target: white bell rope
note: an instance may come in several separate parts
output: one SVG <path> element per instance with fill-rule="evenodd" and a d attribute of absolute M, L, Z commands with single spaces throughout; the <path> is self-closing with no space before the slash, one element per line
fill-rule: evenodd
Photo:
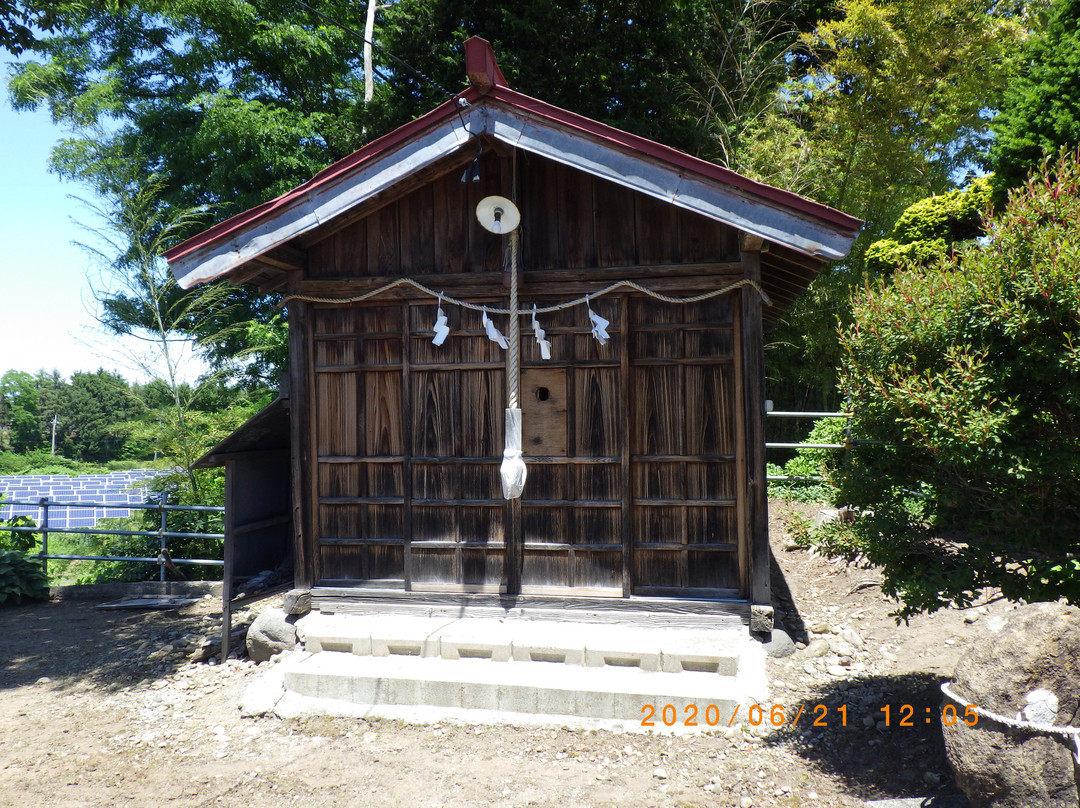
<path fill-rule="evenodd" d="M 507 358 L 507 407 L 505 411 L 504 454 L 500 470 L 504 498 L 509 500 L 521 497 L 527 474 L 527 469 L 522 457 L 522 412 L 519 406 L 520 340 L 518 304 L 518 254 L 519 234 L 516 228 L 510 232 L 509 246 L 510 252 L 510 285 L 509 350 Z"/>

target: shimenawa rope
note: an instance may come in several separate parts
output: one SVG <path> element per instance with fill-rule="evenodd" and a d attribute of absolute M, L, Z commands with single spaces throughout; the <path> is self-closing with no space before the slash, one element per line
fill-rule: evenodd
<path fill-rule="evenodd" d="M 940 687 L 944 695 L 956 704 L 972 710 L 980 716 L 1007 727 L 1037 734 L 1045 734 L 1061 736 L 1072 739 L 1076 751 L 1074 756 L 1078 765 L 1080 765 L 1080 728 L 1068 726 L 1057 726 L 1045 724 L 1040 724 L 1006 717 L 966 701 L 957 696 L 951 689 L 952 683 L 942 683 Z"/>
<path fill-rule="evenodd" d="M 624 287 L 631 288 L 663 302 L 678 304 L 695 303 L 725 294 L 745 286 L 753 288 L 759 294 L 764 305 L 771 306 L 772 302 L 759 283 L 751 279 L 744 279 L 718 289 L 687 297 L 668 296 L 650 289 L 634 281 L 628 280 L 619 281 L 590 294 L 570 301 L 543 307 L 530 308 L 524 313 L 519 307 L 518 314 L 527 313 L 548 313 L 571 308 L 584 304 L 589 299 L 607 294 Z M 399 286 L 409 285 L 436 299 L 440 297 L 447 302 L 470 310 L 509 315 L 510 308 L 499 308 L 475 304 L 448 296 L 410 278 L 399 278 L 380 287 L 360 295 L 347 297 L 326 297 L 296 294 L 286 296 L 276 306 L 281 309 L 291 300 L 315 303 L 342 304 L 361 302 L 380 295 Z"/>

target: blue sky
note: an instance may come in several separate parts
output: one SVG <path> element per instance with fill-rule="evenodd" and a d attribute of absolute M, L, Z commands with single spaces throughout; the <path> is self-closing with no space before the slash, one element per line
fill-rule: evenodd
<path fill-rule="evenodd" d="M 142 349 L 140 343 L 119 341 L 104 334 L 96 324 L 90 277 L 96 273 L 96 266 L 86 251 L 71 242 L 94 242 L 94 236 L 84 228 L 96 224 L 92 210 L 70 196 L 90 197 L 89 193 L 78 185 L 64 182 L 47 170 L 49 151 L 67 133 L 53 124 L 47 111 L 15 112 L 11 108 L 6 86 L 0 86 L 0 317 L 0 374 L 9 369 L 31 372 L 57 370 L 67 378 L 75 371 L 94 371 L 100 367 L 117 372 L 134 381 L 147 379 L 149 374 L 141 368 L 147 357 L 131 358 Z M 12 58 L 0 51 L 4 77 Z M 199 368 L 189 363 L 188 376 L 196 374 Z"/>

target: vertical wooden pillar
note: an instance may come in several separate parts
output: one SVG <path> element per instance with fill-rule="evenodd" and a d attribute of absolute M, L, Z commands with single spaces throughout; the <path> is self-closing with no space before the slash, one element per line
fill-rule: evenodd
<path fill-rule="evenodd" d="M 318 579 L 316 536 L 313 523 L 315 501 L 312 494 L 313 472 L 311 413 L 312 409 L 311 346 L 311 306 L 305 302 L 294 300 L 289 303 L 290 450 L 292 486 L 292 521 L 294 550 L 295 588 L 310 589 Z"/>
<path fill-rule="evenodd" d="M 764 444 L 765 388 L 762 304 L 759 293 L 750 286 L 740 289 L 740 345 L 742 372 L 742 403 L 744 418 L 746 493 L 746 527 L 749 542 L 748 573 L 749 595 L 752 608 L 752 630 L 771 631 L 771 594 L 767 488 Z M 745 278 L 761 282 L 760 257 L 762 239 L 743 233 L 741 247 Z"/>
<path fill-rule="evenodd" d="M 235 460 L 225 462 L 225 501 L 223 558 L 224 562 L 222 586 L 222 625 L 220 659 L 222 663 L 229 657 L 232 626 L 232 610 L 233 586 L 235 575 L 235 530 L 236 518 L 235 489 L 237 464 Z"/>

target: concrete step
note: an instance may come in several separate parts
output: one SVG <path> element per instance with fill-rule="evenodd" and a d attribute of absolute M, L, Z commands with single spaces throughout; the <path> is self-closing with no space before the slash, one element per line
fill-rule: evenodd
<path fill-rule="evenodd" d="M 502 620 L 487 618 L 433 618 L 397 615 L 327 615 L 314 612 L 297 621 L 298 636 L 308 652 L 330 651 L 359 656 L 389 657 L 396 656 L 451 660 L 476 659 L 498 662 L 562 663 L 568 666 L 596 668 L 632 668 L 647 672 L 700 673 L 732 677 L 739 674 L 740 657 L 761 647 L 750 641 L 745 629 L 710 630 L 560 621 Z"/>
<path fill-rule="evenodd" d="M 764 699 L 763 663 L 759 675 L 730 676 L 699 672 L 667 673 L 620 666 L 594 667 L 512 659 L 503 663 L 487 659 L 405 655 L 363 656 L 326 650 L 319 653 L 295 655 L 280 664 L 284 688 L 291 694 L 324 703 L 332 702 L 363 706 L 363 714 L 386 714 L 386 706 L 429 708 L 428 720 L 455 718 L 467 720 L 469 712 L 523 716 L 573 717 L 621 723 L 625 728 L 642 727 L 665 731 L 700 731 L 726 727 L 740 704 L 737 717 L 744 716 L 750 704 Z"/>

